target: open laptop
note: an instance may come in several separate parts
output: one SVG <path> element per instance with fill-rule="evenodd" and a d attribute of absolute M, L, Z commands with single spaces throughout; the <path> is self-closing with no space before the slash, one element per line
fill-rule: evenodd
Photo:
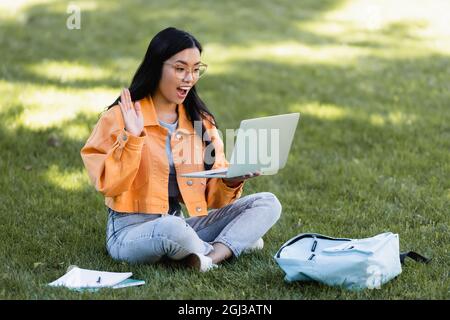
<path fill-rule="evenodd" d="M 222 168 L 182 174 L 183 177 L 200 178 L 232 178 L 242 176 L 249 173 L 258 171 L 263 175 L 270 175 L 276 173 L 285 166 L 292 143 L 300 115 L 299 113 L 286 114 L 242 120 L 237 134 L 236 140 L 228 168 Z"/>

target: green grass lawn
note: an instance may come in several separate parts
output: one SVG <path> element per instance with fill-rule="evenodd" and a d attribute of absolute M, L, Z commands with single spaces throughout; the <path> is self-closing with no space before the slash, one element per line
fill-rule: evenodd
<path fill-rule="evenodd" d="M 340 1 L 255 1 L 199 1 L 87 1 L 74 1 L 81 7 L 81 30 L 68 30 L 66 26 L 68 1 L 2 1 L 0 8 L 0 171 L 0 299 L 450 299 L 450 29 L 447 15 L 450 5 L 443 1 Z M 79 154 L 101 111 L 117 97 L 121 88 L 128 85 L 153 35 L 167 26 L 175 26 L 193 33 L 204 46 L 203 60 L 210 65 L 207 75 L 198 83 L 199 93 L 216 116 L 221 129 L 238 127 L 240 119 L 300 111 L 301 118 L 287 166 L 275 176 L 258 177 L 247 182 L 244 195 L 268 190 L 277 195 L 284 207 L 281 218 L 265 237 L 265 250 L 224 264 L 218 269 L 205 274 L 161 265 L 134 266 L 112 261 L 105 249 L 106 212 L 102 197 L 90 184 Z M 378 290 L 353 292 L 312 283 L 284 283 L 284 274 L 272 257 L 285 241 L 301 232 L 315 232 L 338 237 L 364 238 L 387 231 L 399 233 L 401 251 L 414 250 L 434 259 L 429 266 L 407 262 L 401 275 Z M 63 275 L 69 265 L 100 270 L 133 272 L 135 278 L 148 281 L 143 287 L 80 293 L 60 288 L 50 288 L 45 285 Z"/>

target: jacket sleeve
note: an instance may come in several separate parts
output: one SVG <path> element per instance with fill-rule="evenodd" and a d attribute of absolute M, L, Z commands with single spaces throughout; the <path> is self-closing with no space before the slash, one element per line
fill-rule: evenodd
<path fill-rule="evenodd" d="M 245 181 L 241 182 L 238 186 L 233 188 L 226 185 L 223 179 L 219 178 L 207 178 L 206 193 L 207 206 L 210 208 L 220 208 L 233 202 L 240 197 L 243 191 L 243 188 Z M 212 169 L 225 168 L 229 167 L 229 163 L 226 159 L 224 152 L 224 144 L 215 127 L 211 127 L 206 130 L 210 136 L 211 141 L 214 145 L 215 151 L 215 161 Z"/>
<path fill-rule="evenodd" d="M 139 137 L 132 135 L 124 129 L 123 119 L 121 115 L 117 114 L 118 109 L 113 107 L 104 114 L 101 117 L 81 151 L 81 156 L 90 179 L 92 183 L 98 191 L 108 197 L 113 197 L 129 190 L 133 182 L 138 171 L 141 158 L 141 152 L 145 137 L 145 132 Z"/>

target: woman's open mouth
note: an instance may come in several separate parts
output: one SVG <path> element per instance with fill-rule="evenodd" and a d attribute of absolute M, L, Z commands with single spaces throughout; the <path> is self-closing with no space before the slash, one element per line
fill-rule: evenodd
<path fill-rule="evenodd" d="M 177 94 L 180 99 L 184 99 L 187 95 L 187 94 L 189 91 L 190 87 L 178 87 L 177 90 Z"/>

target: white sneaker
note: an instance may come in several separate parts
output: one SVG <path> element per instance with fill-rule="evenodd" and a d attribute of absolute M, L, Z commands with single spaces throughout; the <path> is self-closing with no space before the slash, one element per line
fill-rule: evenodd
<path fill-rule="evenodd" d="M 259 238 L 257 241 L 245 249 L 244 248 L 243 253 L 247 253 L 259 250 L 262 250 L 264 246 L 264 242 L 262 238 Z"/>
<path fill-rule="evenodd" d="M 201 272 L 206 272 L 219 267 L 218 266 L 218 265 L 213 263 L 211 258 L 207 256 L 198 254 L 196 253 L 191 253 L 186 259 L 186 265 L 197 270 Z"/>

